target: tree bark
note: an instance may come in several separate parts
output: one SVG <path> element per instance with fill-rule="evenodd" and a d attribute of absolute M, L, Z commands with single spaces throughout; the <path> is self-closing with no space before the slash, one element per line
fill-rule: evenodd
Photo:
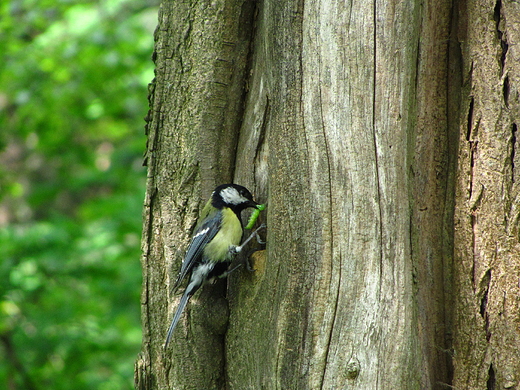
<path fill-rule="evenodd" d="M 279 388 L 284 389 L 353 388 L 366 389 L 419 388 L 423 366 L 421 361 L 416 298 L 414 294 L 410 228 L 412 179 L 410 172 L 414 152 L 416 68 L 421 9 L 415 4 L 347 4 L 331 1 L 282 2 L 266 1 L 260 8 L 252 85 L 247 104 L 263 101 L 266 107 L 245 112 L 245 126 L 263 120 L 269 152 L 268 159 L 269 195 L 267 267 L 252 278 L 245 275 L 233 287 L 237 292 L 231 301 L 231 317 L 227 340 L 227 366 L 231 389 Z M 433 131 L 447 130 L 437 124 Z"/>
<path fill-rule="evenodd" d="M 518 181 L 517 126 L 519 122 L 520 51 L 520 5 L 514 1 L 474 1 L 460 4 L 461 24 L 467 27 L 460 30 L 459 38 L 462 43 L 464 84 L 461 103 L 460 138 L 455 219 L 455 278 L 456 282 L 454 328 L 454 387 L 458 389 L 503 389 L 518 388 L 520 379 L 520 302 L 518 298 L 520 290 L 520 253 L 518 223 L 520 212 L 518 201 L 519 193 Z"/>
<path fill-rule="evenodd" d="M 232 283 L 231 316 L 226 348 L 231 389 L 281 388 L 372 388 L 433 388 L 448 381 L 447 322 L 444 294 L 451 293 L 451 276 L 453 197 L 446 191 L 453 188 L 455 159 L 448 154 L 456 150 L 457 103 L 447 101 L 459 85 L 448 86 L 449 69 L 448 64 L 451 5 L 448 1 L 431 4 L 354 4 L 312 2 L 298 3 L 265 2 L 261 8 L 250 91 L 246 106 L 244 127 L 265 129 L 268 146 L 269 188 L 269 231 L 267 262 L 274 265 Z"/>
<path fill-rule="evenodd" d="M 226 329 L 228 311 L 222 283 L 203 289 L 199 301 L 194 299 L 183 326 L 179 326 L 172 342 L 173 348 L 166 351 L 162 348 L 172 313 L 178 301 L 171 290 L 182 261 L 188 238 L 194 226 L 202 199 L 206 200 L 215 186 L 232 180 L 236 148 L 243 107 L 244 83 L 254 7 L 254 1 L 227 1 L 197 2 L 165 1 L 161 4 L 158 26 L 155 33 L 155 50 L 153 57 L 156 64 L 156 76 L 150 87 L 150 110 L 147 119 L 148 144 L 144 162 L 148 167 L 148 180 L 145 200 L 142 246 L 143 289 L 141 303 L 142 307 L 143 343 L 135 368 L 136 387 L 140 389 L 164 389 L 168 388 L 201 389 L 223 388 L 225 381 L 223 337 Z M 199 302 L 207 303 L 212 310 L 200 308 Z"/>
<path fill-rule="evenodd" d="M 151 88 L 148 124 L 148 187 L 145 202 L 143 241 L 143 347 L 136 364 L 136 386 L 141 389 L 443 389 L 514 388 L 518 380 L 518 231 L 516 130 L 518 121 L 518 25 L 518 3 L 475 0 L 345 2 L 336 0 L 219 0 L 194 2 L 164 1 L 156 34 L 156 78 Z M 192 299 L 174 334 L 171 349 L 161 350 L 177 297 L 170 292 L 201 203 L 216 185 L 230 180 L 250 188 L 259 202 L 267 203 L 267 248 L 251 257 L 255 273 L 242 269 L 231 275 L 228 282 L 206 287 Z"/>

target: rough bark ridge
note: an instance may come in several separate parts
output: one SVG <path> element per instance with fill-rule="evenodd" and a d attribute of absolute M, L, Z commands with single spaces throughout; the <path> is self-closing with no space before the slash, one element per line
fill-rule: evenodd
<path fill-rule="evenodd" d="M 459 39 L 462 44 L 464 80 L 461 117 L 459 166 L 457 184 L 455 224 L 455 243 L 456 301 L 454 323 L 455 330 L 454 347 L 454 387 L 458 389 L 500 389 L 518 388 L 520 379 L 520 304 L 519 295 L 520 265 L 520 252 L 518 222 L 520 214 L 517 139 L 517 130 L 520 119 L 519 91 L 520 81 L 520 4 L 515 1 L 473 1 L 461 3 L 461 26 Z"/>
<path fill-rule="evenodd" d="M 422 388 L 435 388 L 449 383 L 451 332 L 450 298 L 453 293 L 452 287 L 453 225 L 454 189 L 458 135 L 458 120 L 460 57 L 452 31 L 457 22 L 454 17 L 451 0 L 422 3 L 420 37 L 418 46 L 416 92 L 417 112 L 417 121 L 410 137 L 415 140 L 413 153 L 411 202 L 412 214 L 411 225 L 414 286 L 416 291 L 420 342 L 422 364 L 421 379 Z"/>

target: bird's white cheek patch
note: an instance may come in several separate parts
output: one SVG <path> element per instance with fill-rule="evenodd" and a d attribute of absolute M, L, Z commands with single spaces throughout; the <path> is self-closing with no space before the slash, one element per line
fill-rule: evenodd
<path fill-rule="evenodd" d="M 220 193 L 220 194 L 224 202 L 229 204 L 236 205 L 247 202 L 248 201 L 245 197 L 241 196 L 235 188 L 230 187 L 223 189 Z"/>

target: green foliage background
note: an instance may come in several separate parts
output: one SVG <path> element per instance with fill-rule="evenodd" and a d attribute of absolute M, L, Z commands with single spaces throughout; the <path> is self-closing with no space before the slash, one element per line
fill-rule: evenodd
<path fill-rule="evenodd" d="M 129 389 L 133 387 L 133 366 L 141 340 L 139 305 L 141 281 L 139 257 L 142 203 L 144 195 L 145 170 L 142 166 L 142 156 L 145 146 L 144 119 L 147 109 L 147 85 L 153 78 L 152 48 L 158 1 L 108 0 L 13 0 L 0 3 L 0 344 L 0 389 Z"/>

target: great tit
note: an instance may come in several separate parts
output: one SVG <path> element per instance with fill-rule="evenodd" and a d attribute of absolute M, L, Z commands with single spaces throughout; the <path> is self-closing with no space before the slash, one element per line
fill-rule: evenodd
<path fill-rule="evenodd" d="M 227 276 L 229 266 L 233 258 L 252 237 L 257 234 L 257 230 L 239 247 L 243 232 L 242 223 L 240 217 L 241 211 L 249 207 L 258 208 L 259 204 L 254 201 L 252 195 L 245 187 L 234 184 L 223 184 L 216 188 L 203 209 L 193 234 L 174 287 L 176 289 L 189 272 L 191 275 L 188 284 L 182 296 L 169 328 L 164 346 L 165 350 L 182 313 L 191 297 L 205 282 L 215 278 Z"/>

